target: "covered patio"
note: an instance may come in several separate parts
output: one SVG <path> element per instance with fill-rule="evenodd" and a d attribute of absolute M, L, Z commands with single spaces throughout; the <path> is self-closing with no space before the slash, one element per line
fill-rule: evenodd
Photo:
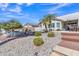
<path fill-rule="evenodd" d="M 63 16 L 56 17 L 59 19 L 64 22 L 62 22 L 63 28 L 66 32 L 67 31 L 79 31 L 79 12 L 75 12 L 77 13 L 68 14 Z"/>

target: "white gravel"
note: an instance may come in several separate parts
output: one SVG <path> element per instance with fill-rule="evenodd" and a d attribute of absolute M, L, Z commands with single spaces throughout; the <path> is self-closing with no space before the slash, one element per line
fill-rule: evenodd
<path fill-rule="evenodd" d="M 55 37 L 49 38 L 48 39 L 47 34 L 42 34 L 42 38 L 44 39 L 44 44 L 43 45 L 38 47 L 33 44 L 33 42 L 34 36 L 30 36 L 16 39 L 8 42 L 0 46 L 0 57 L 1 55 L 4 56 L 34 56 L 36 51 L 37 52 L 39 53 L 36 55 L 41 56 L 49 56 L 52 51 L 54 46 L 58 44 L 59 44 L 59 43 L 61 40 L 61 36 L 59 32 L 57 33 L 56 33 Z"/>

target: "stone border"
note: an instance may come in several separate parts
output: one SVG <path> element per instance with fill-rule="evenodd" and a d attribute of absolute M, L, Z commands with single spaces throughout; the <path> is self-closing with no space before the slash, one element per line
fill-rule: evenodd
<path fill-rule="evenodd" d="M 3 44 L 15 39 L 17 38 L 14 37 L 10 37 L 12 38 L 6 38 L 6 40 L 0 41 L 0 45 L 4 45 Z"/>

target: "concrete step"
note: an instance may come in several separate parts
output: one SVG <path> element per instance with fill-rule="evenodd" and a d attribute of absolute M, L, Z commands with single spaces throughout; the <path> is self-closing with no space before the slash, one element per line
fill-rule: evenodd
<path fill-rule="evenodd" d="M 65 32 L 61 33 L 61 38 L 62 40 L 59 45 L 57 45 L 54 49 L 53 53 L 52 54 L 56 56 L 59 56 L 57 55 L 61 56 L 60 55 L 64 56 L 62 55 L 67 56 L 79 56 L 79 33 L 75 32 L 69 32 L 65 33 L 67 32 L 63 33 Z"/>
<path fill-rule="evenodd" d="M 75 36 L 67 35 L 62 35 L 61 39 L 64 40 L 72 41 L 77 42 L 79 42 L 79 36 Z"/>
<path fill-rule="evenodd" d="M 77 32 L 69 32 L 65 33 L 67 32 L 62 32 L 61 35 L 72 36 L 79 36 L 79 33 Z"/>
<path fill-rule="evenodd" d="M 61 38 L 62 40 L 58 46 L 57 44 L 56 48 L 55 46 L 53 50 L 54 50 L 52 53 L 53 56 L 79 56 L 79 33 L 75 32 L 66 32 L 68 33 L 64 32 L 66 33 L 62 32 L 61 34 Z"/>
<path fill-rule="evenodd" d="M 65 40 L 61 40 L 63 41 L 60 43 L 60 47 L 61 46 L 68 48 L 79 51 L 79 42 L 69 41 Z"/>
<path fill-rule="evenodd" d="M 66 56 L 64 54 L 55 50 L 51 53 L 50 57 L 51 56 Z"/>
<path fill-rule="evenodd" d="M 52 52 L 52 54 L 51 54 L 52 56 L 60 56 L 61 55 L 61 56 L 79 56 L 79 51 L 76 51 L 77 50 L 69 49 L 70 48 L 63 47 L 58 45 L 54 47 L 54 49 L 53 49 L 54 51 Z M 58 53 L 54 52 L 57 51 Z M 59 54 L 60 53 L 60 54 Z"/>

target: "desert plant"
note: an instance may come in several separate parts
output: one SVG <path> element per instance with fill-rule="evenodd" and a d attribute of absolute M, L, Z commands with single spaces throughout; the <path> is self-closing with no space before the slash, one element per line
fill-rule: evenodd
<path fill-rule="evenodd" d="M 42 38 L 40 37 L 36 37 L 33 41 L 34 45 L 38 46 L 42 46 L 40 45 L 44 44 L 44 42 Z"/>
<path fill-rule="evenodd" d="M 35 36 L 41 36 L 41 32 L 35 32 Z"/>
<path fill-rule="evenodd" d="M 55 33 L 53 32 L 48 32 L 48 37 L 54 37 L 55 35 Z"/>
<path fill-rule="evenodd" d="M 57 29 L 57 31 L 62 31 L 59 29 Z"/>

